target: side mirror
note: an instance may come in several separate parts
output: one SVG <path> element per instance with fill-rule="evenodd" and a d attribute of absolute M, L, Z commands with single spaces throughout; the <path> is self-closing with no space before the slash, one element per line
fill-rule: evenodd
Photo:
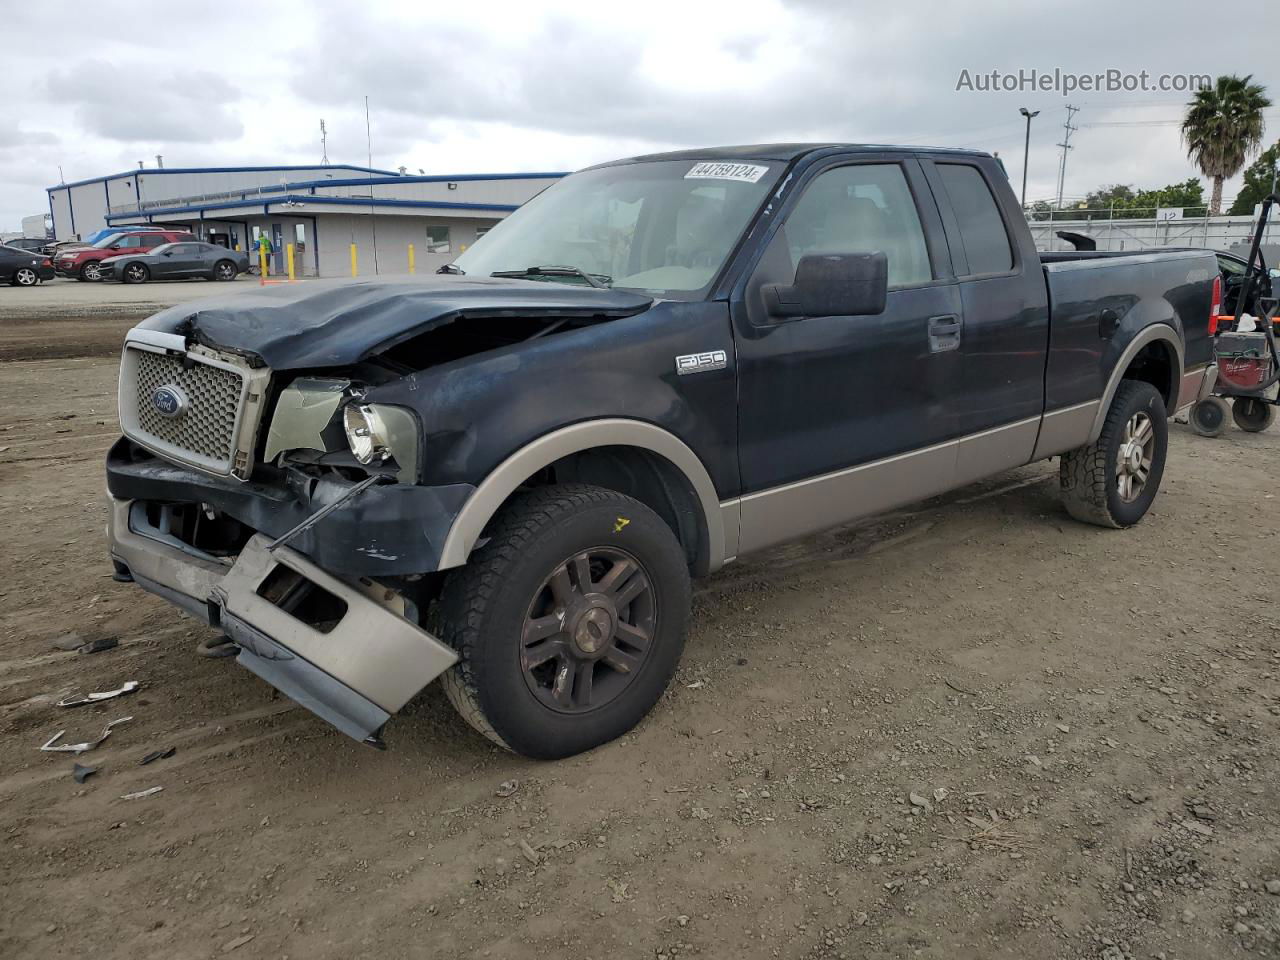
<path fill-rule="evenodd" d="M 118 244 L 114 244 L 108 249 L 115 251 L 121 249 L 120 245 Z"/>
<path fill-rule="evenodd" d="M 887 295 L 887 257 L 883 252 L 850 254 L 811 254 L 801 257 L 793 285 L 768 285 L 763 290 L 767 309 L 772 316 L 783 318 L 822 316 L 876 315 L 884 312 Z"/>
<path fill-rule="evenodd" d="M 165 251 L 162 255 L 166 257 L 169 257 L 173 255 L 173 251 Z"/>

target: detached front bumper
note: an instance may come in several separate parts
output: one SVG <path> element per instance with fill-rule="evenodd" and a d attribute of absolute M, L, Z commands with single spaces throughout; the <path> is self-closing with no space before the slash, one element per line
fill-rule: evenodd
<path fill-rule="evenodd" d="M 353 738 L 379 745 L 382 725 L 423 688 L 457 661 L 457 653 L 396 611 L 401 599 L 392 591 L 366 580 L 334 577 L 286 546 L 269 551 L 269 538 L 255 534 L 235 558 L 225 559 L 201 552 L 149 523 L 144 504 L 112 498 L 108 531 L 111 557 L 118 569 L 126 568 L 138 585 L 170 601 L 202 621 L 224 631 L 238 646 L 237 661 L 295 701 Z"/>

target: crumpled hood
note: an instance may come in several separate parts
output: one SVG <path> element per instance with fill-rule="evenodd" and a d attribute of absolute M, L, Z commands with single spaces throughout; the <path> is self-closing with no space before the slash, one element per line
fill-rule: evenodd
<path fill-rule="evenodd" d="M 274 370 L 335 367 L 351 364 L 440 325 L 457 321 L 481 322 L 490 317 L 584 317 L 621 318 L 642 312 L 652 304 L 652 299 L 632 292 L 550 282 L 434 274 L 428 277 L 333 281 L 313 280 L 291 285 L 267 286 L 169 307 L 138 325 L 143 329 L 180 334 L 205 346 L 259 359 Z"/>

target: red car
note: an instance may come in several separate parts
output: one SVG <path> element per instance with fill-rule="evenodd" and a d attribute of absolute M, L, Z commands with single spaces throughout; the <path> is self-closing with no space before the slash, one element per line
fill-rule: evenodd
<path fill-rule="evenodd" d="M 112 234 L 87 248 L 67 250 L 59 254 L 54 263 L 54 269 L 59 276 L 97 282 L 100 278 L 100 262 L 107 258 L 124 254 L 145 253 L 160 245 L 177 242 L 194 241 L 195 237 L 187 231 L 163 230 L 158 229 L 154 231 L 131 231 Z"/>

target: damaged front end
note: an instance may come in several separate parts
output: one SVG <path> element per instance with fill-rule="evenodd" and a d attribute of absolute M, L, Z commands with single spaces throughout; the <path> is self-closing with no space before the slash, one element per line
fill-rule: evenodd
<path fill-rule="evenodd" d="M 435 594 L 448 535 L 476 486 L 455 476 L 428 478 L 425 448 L 430 438 L 421 417 L 433 407 L 412 376 L 423 369 L 641 312 L 650 299 L 612 290 L 551 288 L 539 283 L 441 278 L 429 281 L 338 285 L 315 282 L 298 291 L 265 290 L 164 310 L 127 334 L 121 365 L 119 408 L 124 435 L 107 455 L 110 553 L 119 579 L 132 580 L 232 638 L 238 662 L 345 733 L 379 745 L 381 728 L 408 700 L 457 661 L 456 653 L 420 626 L 420 611 Z"/>

